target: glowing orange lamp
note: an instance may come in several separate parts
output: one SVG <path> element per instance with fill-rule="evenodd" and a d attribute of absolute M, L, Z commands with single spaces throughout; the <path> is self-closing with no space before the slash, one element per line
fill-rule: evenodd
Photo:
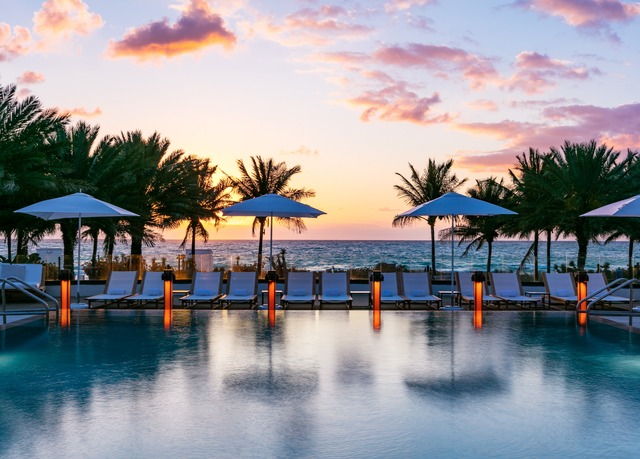
<path fill-rule="evenodd" d="M 60 316 L 59 320 L 62 327 L 68 327 L 70 324 L 70 315 L 71 293 L 71 284 L 72 276 L 70 270 L 60 270 L 59 278 L 60 282 L 60 293 L 61 297 L 60 306 Z"/>
<path fill-rule="evenodd" d="M 267 292 L 267 297 L 268 319 L 270 326 L 275 326 L 276 295 L 276 286 L 278 278 L 276 271 L 271 270 L 266 273 L 265 279 L 268 285 Z"/>
<path fill-rule="evenodd" d="M 379 331 L 381 327 L 381 284 L 384 279 L 383 274 L 379 271 L 373 271 L 370 277 L 371 285 L 371 297 L 373 313 L 373 327 L 375 331 Z"/>
<path fill-rule="evenodd" d="M 472 274 L 473 289 L 474 305 L 474 313 L 473 322 L 474 328 L 478 329 L 482 328 L 482 314 L 483 292 L 483 286 L 485 279 L 484 273 L 480 271 L 477 271 Z"/>
<path fill-rule="evenodd" d="M 588 287 L 587 289 L 588 280 L 588 276 L 586 272 L 578 272 L 576 275 L 577 301 L 580 302 L 587 297 Z M 579 309 L 577 312 L 578 325 L 582 326 L 586 326 L 587 322 L 587 306 L 586 301 L 580 304 Z"/>
<path fill-rule="evenodd" d="M 168 266 L 164 271 L 161 277 L 163 281 L 164 309 L 164 325 L 165 329 L 170 328 L 172 323 L 173 295 L 173 282 L 175 278 L 173 270 Z"/>

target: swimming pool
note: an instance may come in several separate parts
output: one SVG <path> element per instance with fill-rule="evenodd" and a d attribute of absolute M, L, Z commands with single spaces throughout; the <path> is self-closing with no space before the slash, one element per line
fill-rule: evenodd
<path fill-rule="evenodd" d="M 631 457 L 638 454 L 640 425 L 640 337 L 596 322 L 581 332 L 572 315 L 558 312 L 487 312 L 482 329 L 474 329 L 470 312 L 383 311 L 380 331 L 373 330 L 370 311 L 279 311 L 275 328 L 269 327 L 265 311 L 175 311 L 172 328 L 165 330 L 161 311 L 79 311 L 68 330 L 56 327 L 15 330 L 4 334 L 0 356 L 0 457 L 221 457 L 349 457 L 378 458 L 403 457 Z"/>

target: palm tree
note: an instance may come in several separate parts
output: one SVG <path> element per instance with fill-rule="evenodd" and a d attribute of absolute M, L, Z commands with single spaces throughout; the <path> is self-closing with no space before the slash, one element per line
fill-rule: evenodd
<path fill-rule="evenodd" d="M 409 163 L 410 174 L 408 178 L 396 172 L 401 180 L 401 185 L 393 185 L 398 194 L 409 206 L 414 207 L 430 201 L 456 189 L 467 181 L 466 177 L 460 181 L 451 171 L 453 164 L 453 159 L 439 164 L 429 158 L 427 166 L 420 174 L 413 165 Z M 431 265 L 435 272 L 436 264 L 435 237 L 435 226 L 437 219 L 446 217 L 396 216 L 391 225 L 401 227 L 410 225 L 419 220 L 426 220 L 430 228 L 431 246 Z"/>
<path fill-rule="evenodd" d="M 584 213 L 614 201 L 619 196 L 617 191 L 629 173 L 628 158 L 618 162 L 621 153 L 605 146 L 605 144 L 598 146 L 594 139 L 585 143 L 571 143 L 566 140 L 560 150 L 552 147 L 550 156 L 545 157 L 544 163 L 545 172 L 539 181 L 551 199 L 544 203 L 546 210 L 556 216 L 559 235 L 575 236 L 578 246 L 577 270 L 583 270 L 586 262 L 588 243 L 592 241 L 597 242 L 597 237 L 606 232 L 601 219 L 579 217 Z"/>
<path fill-rule="evenodd" d="M 42 108 L 40 100 L 32 95 L 19 101 L 16 96 L 16 85 L 0 86 L 0 233 L 4 234 L 7 242 L 8 260 L 12 259 L 12 248 L 11 243 L 13 232 L 21 231 L 19 252 L 26 252 L 26 241 L 31 238 L 36 240 L 45 232 L 53 228 L 50 223 L 37 222 L 33 217 L 15 214 L 14 210 L 50 196 L 55 189 L 57 170 L 57 164 L 50 161 L 51 135 L 58 129 L 68 123 L 68 115 L 61 116 L 55 110 Z M 36 230 L 30 234 L 29 228 Z"/>
<path fill-rule="evenodd" d="M 528 237 L 533 233 L 533 241 L 523 261 L 533 254 L 534 264 L 534 280 L 538 280 L 539 268 L 538 254 L 539 238 L 540 234 L 545 232 L 547 236 L 547 272 L 550 272 L 550 245 L 556 217 L 541 204 L 548 202 L 551 198 L 540 185 L 540 178 L 544 173 L 544 158 L 547 154 L 541 154 L 538 150 L 530 148 L 528 154 L 523 153 L 516 158 L 517 163 L 514 169 L 509 169 L 509 173 L 513 186 L 512 202 L 509 207 L 518 212 L 518 217 L 507 221 L 504 229 L 506 234 L 515 236 Z"/>
<path fill-rule="evenodd" d="M 276 163 L 272 158 L 264 159 L 260 156 L 252 157 L 249 171 L 242 160 L 236 160 L 241 175 L 237 178 L 229 177 L 232 187 L 242 201 L 268 194 L 277 194 L 296 201 L 315 196 L 315 191 L 302 188 L 291 188 L 289 183 L 293 176 L 301 172 L 301 166 L 297 165 L 289 169 L 285 162 Z M 267 217 L 255 217 L 252 226 L 252 233 L 254 237 L 257 229 L 259 238 L 257 269 L 262 270 L 263 241 L 265 228 L 267 221 Z M 276 220 L 287 227 L 299 233 L 307 229 L 301 218 L 277 218 Z"/>
<path fill-rule="evenodd" d="M 221 214 L 222 209 L 232 203 L 229 190 L 230 184 L 228 180 L 222 180 L 215 184 L 213 182 L 213 176 L 216 172 L 218 166 L 211 166 L 208 159 L 202 159 L 190 158 L 190 163 L 192 167 L 192 174 L 191 179 L 195 180 L 198 192 L 191 201 L 188 211 L 188 223 L 183 241 L 179 247 L 184 248 L 189 239 L 191 240 L 191 253 L 193 258 L 195 254 L 196 238 L 200 237 L 206 244 L 209 238 L 209 233 L 203 222 L 211 221 L 216 229 L 226 220 Z M 191 268 L 195 271 L 195 262 L 192 261 Z"/>
<path fill-rule="evenodd" d="M 463 216 L 464 224 L 456 228 L 455 232 L 460 238 L 459 246 L 465 242 L 470 241 L 463 253 L 463 256 L 467 256 L 471 249 L 479 250 L 486 242 L 487 246 L 487 260 L 486 271 L 490 273 L 491 269 L 492 248 L 493 243 L 502 232 L 502 229 L 508 220 L 504 217 L 498 216 L 490 216 L 486 217 L 474 216 Z M 491 177 L 483 180 L 476 180 L 476 186 L 468 190 L 468 194 L 473 198 L 485 201 L 500 206 L 506 205 L 509 201 L 511 192 L 504 184 L 501 178 L 499 182 L 495 177 Z"/>

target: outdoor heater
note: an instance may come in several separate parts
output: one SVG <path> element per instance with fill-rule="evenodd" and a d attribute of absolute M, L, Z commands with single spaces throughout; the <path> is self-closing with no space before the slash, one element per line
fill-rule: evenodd
<path fill-rule="evenodd" d="M 484 273 L 480 271 L 475 271 L 472 276 L 473 286 L 474 308 L 473 324 L 476 329 L 482 328 L 482 314 L 483 292 L 483 286 L 485 279 Z"/>
<path fill-rule="evenodd" d="M 170 328 L 172 321 L 173 297 L 173 282 L 175 278 L 174 271 L 169 267 L 163 271 L 162 277 L 163 283 L 164 307 L 164 324 L 165 328 Z"/>
<path fill-rule="evenodd" d="M 70 324 L 70 316 L 71 294 L 71 281 L 73 276 L 69 270 L 64 269 L 59 272 L 60 288 L 60 294 L 61 298 L 60 305 L 60 325 L 67 328 Z"/>
<path fill-rule="evenodd" d="M 588 291 L 587 286 L 589 278 L 586 272 L 581 271 L 576 274 L 577 303 L 580 303 L 579 309 L 577 312 L 578 325 L 582 326 L 586 326 L 587 322 L 587 306 L 586 301 L 582 301 L 587 297 L 587 293 Z"/>

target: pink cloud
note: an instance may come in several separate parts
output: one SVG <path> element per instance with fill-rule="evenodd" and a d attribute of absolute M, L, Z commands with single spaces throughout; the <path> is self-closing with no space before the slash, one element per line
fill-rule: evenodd
<path fill-rule="evenodd" d="M 46 0 L 42 5 L 41 9 L 34 14 L 33 21 L 34 24 L 33 29 L 37 34 L 44 36 L 60 36 L 67 38 L 74 34 L 86 36 L 94 30 L 103 26 L 104 22 L 100 15 L 90 12 L 88 6 L 81 0 Z"/>
<path fill-rule="evenodd" d="M 424 6 L 430 3 L 434 3 L 434 0 L 391 0 L 384 5 L 385 11 L 389 13 L 392 12 L 405 10 L 413 8 L 415 6 L 419 7 Z"/>
<path fill-rule="evenodd" d="M 380 48 L 374 52 L 374 57 L 380 62 L 386 65 L 392 65 L 402 67 L 417 67 L 426 68 L 444 75 L 449 71 L 460 72 L 466 80 L 468 80 L 473 88 L 480 88 L 488 82 L 499 80 L 499 75 L 490 60 L 467 52 L 458 48 L 413 43 L 406 46 L 392 46 Z"/>
<path fill-rule="evenodd" d="M 282 44 L 288 46 L 313 45 L 319 46 L 328 45 L 339 39 L 352 39 L 365 37 L 372 31 L 370 27 L 354 23 L 350 13 L 340 6 L 332 5 L 323 5 L 316 9 L 306 8 L 286 16 L 281 24 L 271 19 L 266 21 L 263 27 L 268 35 Z"/>
<path fill-rule="evenodd" d="M 192 52 L 214 45 L 221 45 L 227 48 L 233 47 L 237 40 L 235 34 L 225 28 L 223 19 L 212 11 L 206 0 L 192 0 L 175 24 L 170 25 L 167 18 L 129 31 L 121 41 L 111 41 L 109 45 L 108 54 L 113 57 L 135 57 L 141 60 L 160 57 L 169 57 Z"/>
<path fill-rule="evenodd" d="M 610 30 L 609 25 L 614 22 L 628 22 L 640 15 L 640 4 L 623 2 L 619 0 L 520 0 L 517 4 L 542 13 L 562 18 L 568 24 L 577 28 L 597 30 L 607 33 L 611 39 L 618 40 L 617 35 Z"/>
<path fill-rule="evenodd" d="M 542 92 L 546 89 L 556 85 L 555 79 L 564 79 L 585 80 L 594 75 L 598 75 L 601 73 L 597 68 L 588 69 L 584 67 L 572 65 L 568 62 L 550 58 L 549 56 L 535 52 L 520 52 L 516 57 L 516 65 L 517 71 L 511 78 L 504 83 L 503 87 L 509 90 L 521 90 L 529 94 L 533 94 Z"/>
<path fill-rule="evenodd" d="M 489 111 L 497 111 L 498 107 L 496 103 L 492 101 L 484 99 L 480 99 L 471 101 L 466 105 L 476 110 Z"/>
<path fill-rule="evenodd" d="M 93 111 L 89 111 L 81 107 L 69 109 L 65 109 L 59 110 L 60 114 L 65 115 L 76 116 L 84 118 L 90 118 L 99 116 L 102 114 L 102 110 L 99 108 L 94 109 Z"/>
<path fill-rule="evenodd" d="M 368 122 L 375 118 L 385 121 L 406 121 L 418 124 L 431 124 L 448 122 L 451 118 L 449 114 L 444 114 L 436 116 L 430 116 L 432 107 L 440 102 L 440 97 L 436 92 L 430 97 L 421 97 L 407 89 L 406 83 L 399 81 L 387 84 L 383 89 L 366 91 L 357 97 L 347 100 L 352 105 L 365 108 L 360 117 L 362 121 Z"/>
<path fill-rule="evenodd" d="M 25 54 L 29 51 L 29 47 L 31 43 L 31 35 L 28 29 L 19 26 L 15 26 L 12 34 L 10 25 L 4 23 L 0 23 L 0 62 L 4 61 L 8 61 L 12 59 Z"/>
<path fill-rule="evenodd" d="M 18 77 L 17 82 L 23 84 L 34 84 L 43 82 L 45 79 L 44 75 L 36 72 L 31 71 L 27 71 Z"/>
<path fill-rule="evenodd" d="M 544 109 L 542 115 L 545 122 L 533 123 L 505 120 L 495 123 L 462 123 L 455 125 L 459 129 L 477 134 L 486 135 L 506 142 L 506 149 L 484 155 L 465 156 L 457 160 L 466 167 L 471 168 L 484 164 L 496 164 L 523 151 L 527 151 L 529 147 L 536 148 L 546 151 L 552 146 L 559 146 L 566 140 L 578 142 L 594 139 L 621 150 L 632 149 L 640 149 L 640 102 L 611 108 L 586 105 L 576 105 L 562 106 Z"/>

